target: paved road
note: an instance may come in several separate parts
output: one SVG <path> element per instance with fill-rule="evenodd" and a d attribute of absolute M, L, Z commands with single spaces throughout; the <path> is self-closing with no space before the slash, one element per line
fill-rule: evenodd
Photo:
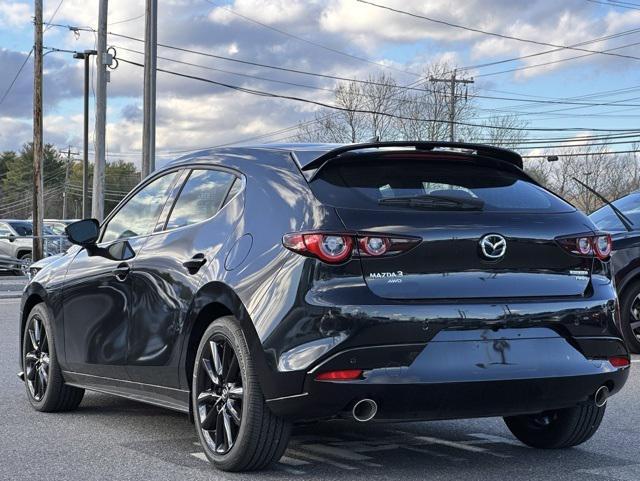
<path fill-rule="evenodd" d="M 636 357 L 629 382 L 623 392 L 611 399 L 603 425 L 591 441 L 578 448 L 562 451 L 540 451 L 525 447 L 512 438 L 499 418 L 408 424 L 360 425 L 343 422 L 329 422 L 296 428 L 290 447 L 280 464 L 265 473 L 233 475 L 217 472 L 206 462 L 192 426 L 184 415 L 105 395 L 88 393 L 78 411 L 64 414 L 38 414 L 27 405 L 23 386 L 14 375 L 17 370 L 17 299 L 0 299 L 0 479 L 9 481 L 29 479 L 74 481 L 105 480 L 257 480 L 268 479 L 291 480 L 344 480 L 355 479 L 382 480 L 507 480 L 511 481 L 554 480 L 611 480 L 638 481 L 640 476 L 640 358 Z"/>

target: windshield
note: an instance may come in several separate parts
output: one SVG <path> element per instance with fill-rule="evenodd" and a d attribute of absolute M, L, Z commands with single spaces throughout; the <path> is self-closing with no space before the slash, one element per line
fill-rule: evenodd
<path fill-rule="evenodd" d="M 29 222 L 10 222 L 11 227 L 14 229 L 19 236 L 31 236 L 33 231 L 32 230 L 32 224 Z"/>
<path fill-rule="evenodd" d="M 324 203 L 338 207 L 377 209 L 479 210 L 498 212 L 573 212 L 574 208 L 554 195 L 524 178 L 516 173 L 473 162 L 439 159 L 405 159 L 385 157 L 366 160 L 347 160 L 327 165 L 310 184 L 314 194 Z"/>
<path fill-rule="evenodd" d="M 11 222 L 9 223 L 19 236 L 32 236 L 33 232 L 32 223 L 27 221 L 21 221 L 17 222 Z M 48 226 L 43 226 L 43 235 L 55 235 L 55 232 Z"/>
<path fill-rule="evenodd" d="M 625 227 L 609 205 L 605 205 L 590 215 L 591 220 L 601 229 L 607 231 L 626 231 Z M 633 193 L 611 202 L 617 208 L 631 221 L 635 228 L 640 227 L 640 193 Z"/>

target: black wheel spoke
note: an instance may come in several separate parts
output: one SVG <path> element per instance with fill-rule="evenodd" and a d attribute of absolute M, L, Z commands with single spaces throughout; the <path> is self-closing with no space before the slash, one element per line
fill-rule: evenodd
<path fill-rule="evenodd" d="M 229 396 L 231 399 L 242 400 L 243 396 L 243 387 L 241 386 L 234 386 L 230 388 L 229 389 Z"/>
<path fill-rule="evenodd" d="M 205 419 L 201 421 L 202 430 L 203 429 L 208 431 L 214 429 L 217 421 L 218 413 L 216 408 L 212 407 L 207 413 Z"/>
<path fill-rule="evenodd" d="M 216 450 L 221 452 L 225 451 L 222 445 L 224 440 L 222 415 L 221 412 L 216 411 L 215 439 Z"/>
<path fill-rule="evenodd" d="M 640 329 L 640 321 L 633 321 L 635 322 L 631 322 L 630 325 L 631 329 L 635 331 L 635 330 Z"/>
<path fill-rule="evenodd" d="M 239 427 L 241 422 L 240 415 L 233 404 L 233 400 L 228 400 L 225 407 L 234 423 Z"/>
<path fill-rule="evenodd" d="M 234 380 L 237 380 L 237 377 L 239 373 L 239 366 L 238 361 L 236 356 L 234 355 L 231 360 L 226 374 L 224 382 L 228 383 Z"/>
<path fill-rule="evenodd" d="M 201 362 L 208 376 L 215 386 L 220 385 L 220 381 L 219 377 L 215 374 L 214 369 L 211 363 L 212 362 L 205 358 L 203 358 Z"/>
<path fill-rule="evenodd" d="M 231 449 L 233 447 L 234 441 L 231 424 L 231 419 L 226 409 L 222 410 L 222 415 L 224 428 L 225 438 L 227 449 Z"/>
<path fill-rule="evenodd" d="M 37 340 L 33 329 L 29 329 L 28 332 L 33 349 L 37 350 L 39 348 Z"/>
<path fill-rule="evenodd" d="M 219 346 L 214 340 L 210 341 L 210 346 L 213 363 L 216 375 L 220 376 L 222 373 L 222 363 L 219 351 Z"/>

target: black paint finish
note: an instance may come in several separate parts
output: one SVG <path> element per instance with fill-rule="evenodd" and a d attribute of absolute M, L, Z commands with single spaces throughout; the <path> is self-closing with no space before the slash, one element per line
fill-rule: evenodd
<path fill-rule="evenodd" d="M 125 260 L 104 255 L 112 245 L 99 243 L 100 250 L 76 247 L 38 273 L 24 291 L 22 323 L 35 302 L 45 301 L 55 322 L 58 356 L 68 383 L 187 411 L 194 356 L 201 332 L 217 317 L 231 314 L 240 320 L 257 368 L 263 392 L 274 412 L 297 420 L 337 416 L 359 398 L 372 396 L 380 402 L 380 417 L 434 419 L 535 412 L 584 402 L 605 382 L 614 393 L 624 385 L 629 369 L 615 369 L 606 359 L 611 356 L 627 356 L 616 322 L 616 295 L 607 264 L 574 256 L 558 247 L 555 237 L 595 232 L 595 226 L 584 215 L 571 208 L 562 213 L 538 215 L 534 213 L 433 212 L 398 209 L 380 211 L 352 210 L 323 204 L 315 197 L 291 152 L 306 158 L 326 152 L 330 146 L 246 146 L 199 152 L 172 163 L 166 170 L 182 171 L 151 234 L 127 239 L 130 257 Z M 284 249 L 282 235 L 299 231 L 368 232 L 418 236 L 423 242 L 412 251 L 389 259 L 351 259 L 341 265 L 329 265 Z M 217 214 L 208 220 L 166 231 L 166 218 L 191 168 L 217 168 L 236 175 L 240 183 Z M 489 232 L 505 235 L 510 249 L 503 260 L 489 263 L 478 256 L 477 241 Z M 346 382 L 315 381 L 316 373 L 339 369 L 364 369 L 363 379 Z M 389 283 L 370 274 L 400 270 L 408 274 L 401 283 Z M 158 172 L 138 186 L 123 203 L 147 183 L 165 172 Z M 494 160 L 490 168 L 501 168 L 501 160 Z M 512 173 L 519 169 L 511 164 L 503 166 Z"/>

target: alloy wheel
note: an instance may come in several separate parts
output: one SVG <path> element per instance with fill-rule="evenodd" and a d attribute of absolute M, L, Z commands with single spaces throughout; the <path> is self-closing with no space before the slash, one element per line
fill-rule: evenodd
<path fill-rule="evenodd" d="M 41 401 L 46 393 L 49 380 L 49 369 L 50 365 L 49 346 L 49 340 L 42 320 L 38 317 L 34 315 L 27 329 L 29 340 L 27 345 L 24 362 L 25 370 L 25 377 L 30 392 L 33 398 L 37 401 Z"/>
<path fill-rule="evenodd" d="M 238 435 L 242 421 L 242 404 L 244 395 L 241 374 L 236 353 L 227 339 L 219 335 L 215 335 L 210 338 L 202 351 L 198 366 L 199 371 L 197 379 L 197 413 L 202 433 L 210 449 L 220 455 L 227 454 L 233 447 Z"/>
<path fill-rule="evenodd" d="M 635 336 L 638 341 L 640 341 L 640 293 L 635 298 L 631 304 L 630 313 L 631 314 L 630 319 L 630 327 L 632 332 Z"/>
<path fill-rule="evenodd" d="M 30 267 L 33 262 L 32 258 L 28 256 L 24 256 L 24 257 L 20 259 L 20 270 L 22 274 L 23 275 L 28 277 L 30 272 Z"/>

